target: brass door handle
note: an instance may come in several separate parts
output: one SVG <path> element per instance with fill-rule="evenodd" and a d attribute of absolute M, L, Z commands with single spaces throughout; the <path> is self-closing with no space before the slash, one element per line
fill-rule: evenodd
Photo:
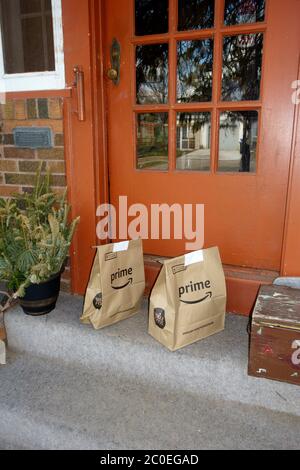
<path fill-rule="evenodd" d="M 111 68 L 107 71 L 107 75 L 110 80 L 115 81 L 118 79 L 118 71 L 112 68 Z"/>
<path fill-rule="evenodd" d="M 77 109 L 75 112 L 77 113 L 79 122 L 80 121 L 85 121 L 85 100 L 84 79 L 84 73 L 81 67 L 79 66 L 75 66 L 74 69 L 74 73 L 75 77 L 74 86 L 76 88 L 77 100 Z"/>
<path fill-rule="evenodd" d="M 116 85 L 118 85 L 120 81 L 120 69 L 121 51 L 121 47 L 119 42 L 115 39 L 113 39 L 113 40 L 110 51 L 111 68 L 107 71 L 107 77 Z"/>

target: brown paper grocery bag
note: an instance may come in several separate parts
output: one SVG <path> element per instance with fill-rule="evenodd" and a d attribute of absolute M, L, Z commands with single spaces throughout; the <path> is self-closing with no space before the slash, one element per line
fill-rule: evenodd
<path fill-rule="evenodd" d="M 119 243 L 106 245 L 98 247 L 93 266 L 85 298 L 84 309 L 81 319 L 82 323 L 91 323 L 95 329 L 100 329 L 107 326 L 128 318 L 132 316 L 138 312 L 145 289 L 145 279 L 143 255 L 142 243 L 141 239 Z"/>
<path fill-rule="evenodd" d="M 0 339 L 0 365 L 5 365 L 6 363 L 6 346 L 4 341 Z"/>
<path fill-rule="evenodd" d="M 191 253 L 172 260 L 165 261 L 151 295 L 149 311 L 149 334 L 173 352 L 177 350 L 209 336 L 224 330 L 225 324 L 226 298 L 226 289 L 225 278 L 218 248 L 211 248 Z"/>

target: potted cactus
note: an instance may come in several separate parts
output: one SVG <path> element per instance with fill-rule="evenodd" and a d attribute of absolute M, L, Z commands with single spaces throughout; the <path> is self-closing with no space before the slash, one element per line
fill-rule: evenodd
<path fill-rule="evenodd" d="M 24 192 L 9 199 L 0 199 L 0 281 L 5 281 L 8 291 L 13 298 L 18 298 L 25 313 L 31 315 L 45 315 L 55 308 L 60 288 L 60 280 L 69 251 L 71 243 L 79 218 L 69 222 L 70 205 L 66 201 L 66 190 L 61 197 L 51 190 L 50 184 L 51 174 L 42 175 L 40 167 L 36 175 L 36 182 L 32 192 Z"/>

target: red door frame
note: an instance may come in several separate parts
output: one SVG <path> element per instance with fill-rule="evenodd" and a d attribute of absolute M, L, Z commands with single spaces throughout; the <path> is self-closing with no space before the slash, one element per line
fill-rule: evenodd
<path fill-rule="evenodd" d="M 73 112 L 77 107 L 76 95 L 74 88 L 71 99 L 65 100 L 64 118 L 65 128 L 66 167 L 70 201 L 73 215 L 80 215 L 81 219 L 71 250 L 71 274 L 72 292 L 79 294 L 84 294 L 88 280 L 93 257 L 95 252 L 94 247 L 97 243 L 96 236 L 96 209 L 100 202 L 106 202 L 108 198 L 108 176 L 106 156 L 106 139 L 103 78 L 102 49 L 101 36 L 102 32 L 101 17 L 101 0 L 62 0 L 66 75 L 66 82 L 72 85 L 74 78 L 73 68 L 77 65 L 81 66 L 84 73 L 85 97 L 85 105 L 86 117 L 84 122 L 79 122 L 77 115 Z"/>
<path fill-rule="evenodd" d="M 74 214 L 81 214 L 81 224 L 74 241 L 72 253 L 72 286 L 75 293 L 84 294 L 94 253 L 93 247 L 96 243 L 96 208 L 100 202 L 108 202 L 109 197 L 106 140 L 105 87 L 102 34 L 103 30 L 101 10 L 103 5 L 102 0 L 90 0 L 86 2 L 79 0 L 62 0 L 63 4 L 65 55 L 67 78 L 67 83 L 72 83 L 74 65 L 82 65 L 85 74 L 86 108 L 87 117 L 85 123 L 79 123 L 76 116 L 72 111 L 72 107 L 76 105 L 75 99 L 65 101 L 65 124 L 67 156 L 67 177 Z M 286 275 L 300 275 L 300 246 L 299 242 L 300 224 L 299 212 L 300 204 L 300 131 L 299 108 L 295 106 L 294 141 L 291 151 L 290 176 L 285 225 L 285 234 L 282 253 L 282 261 L 281 274 Z M 239 306 L 230 308 L 241 313 L 249 313 L 249 307 L 258 285 L 254 276 L 249 282 L 252 297 L 245 302 L 239 298 Z M 240 298 L 250 290 L 248 286 L 244 294 L 240 290 Z"/>

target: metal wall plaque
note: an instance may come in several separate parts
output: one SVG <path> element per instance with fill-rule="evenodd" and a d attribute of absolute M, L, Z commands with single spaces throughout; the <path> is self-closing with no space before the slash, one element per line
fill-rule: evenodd
<path fill-rule="evenodd" d="M 53 147 L 52 140 L 52 132 L 50 128 L 46 127 L 18 127 L 13 130 L 14 141 L 14 145 L 19 148 L 41 149 L 45 148 L 49 148 Z"/>

